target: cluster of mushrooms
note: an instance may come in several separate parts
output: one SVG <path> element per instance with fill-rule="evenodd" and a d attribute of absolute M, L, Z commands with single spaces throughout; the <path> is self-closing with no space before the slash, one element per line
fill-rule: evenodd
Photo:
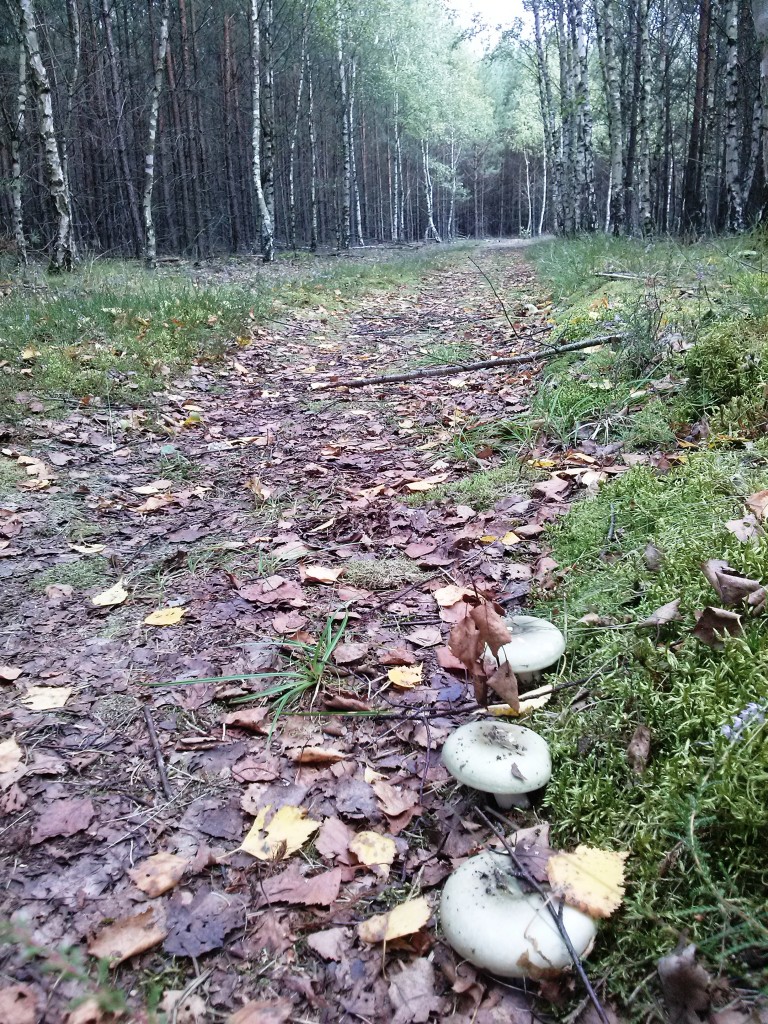
<path fill-rule="evenodd" d="M 470 963 L 502 977 L 539 977 L 567 969 L 574 961 L 547 906 L 547 885 L 534 892 L 523 888 L 509 854 L 487 850 L 465 861 L 445 882 L 439 910 L 444 936 L 455 951 Z M 530 807 L 530 795 L 547 784 L 552 773 L 548 743 L 534 731 L 513 723 L 486 720 L 469 722 L 455 730 L 443 745 L 442 758 L 445 767 L 457 780 L 473 789 L 492 794 L 501 808 Z M 544 619 L 517 615 L 506 620 L 513 640 L 500 648 L 495 660 L 507 663 L 522 684 L 538 680 L 540 673 L 558 661 L 565 649 L 565 639 L 558 628 Z M 592 917 L 572 907 L 562 907 L 560 922 L 579 958 L 590 952 L 597 927 Z"/>

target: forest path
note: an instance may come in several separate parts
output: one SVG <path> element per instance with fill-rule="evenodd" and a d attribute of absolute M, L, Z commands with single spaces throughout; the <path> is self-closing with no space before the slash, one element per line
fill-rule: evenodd
<path fill-rule="evenodd" d="M 548 568 L 536 538 L 553 512 L 548 495 L 519 494 L 501 472 L 483 509 L 439 487 L 504 460 L 490 448 L 466 463 L 454 436 L 527 408 L 533 366 L 350 391 L 329 387 L 335 380 L 463 357 L 491 358 L 535 347 L 546 326 L 531 269 L 511 246 L 488 245 L 427 273 L 415 287 L 372 294 L 333 311 L 312 306 L 252 332 L 223 364 L 197 367 L 173 384 L 161 410 L 109 414 L 82 408 L 63 421 L 40 423 L 30 451 L 41 486 L 2 499 L 6 637 L 1 658 L 6 702 L 3 714 L 2 843 L 9 860 L 3 905 L 20 941 L 4 972 L 44 1002 L 46 1024 L 66 1021 L 70 1000 L 107 989 L 79 966 L 68 979 L 42 971 L 53 952 L 26 958 L 20 936 L 45 951 L 71 947 L 126 959 L 109 984 L 127 994 L 132 1021 L 150 1020 L 144 1008 L 167 990 L 181 991 L 201 970 L 211 972 L 195 991 L 210 1013 L 226 1014 L 251 999 L 276 1000 L 274 1020 L 478 1020 L 478 1004 L 510 1016 L 520 998 L 463 968 L 458 981 L 452 955 L 424 929 L 398 942 L 383 973 L 380 948 L 360 941 L 356 924 L 423 891 L 434 908 L 440 882 L 483 836 L 465 825 L 473 799 L 449 780 L 435 752 L 452 727 L 475 707 L 445 645 L 455 609 L 438 605 L 433 591 L 447 585 L 485 588 L 507 602 L 523 599 L 535 574 Z M 269 686 L 248 674 L 293 670 L 310 683 L 325 666 L 314 709 L 396 712 L 393 718 L 284 717 L 268 742 L 270 711 L 263 701 L 234 710 L 222 702 Z M 311 847 L 279 864 L 234 851 L 263 807 L 301 806 L 321 827 Z M 361 829 L 388 835 L 394 866 L 366 866 L 348 845 Z M 187 687 L 148 689 L 145 684 L 193 677 L 204 680 Z M 342 622 L 347 628 L 334 650 L 327 638 Z M 135 866 L 157 853 L 174 855 L 171 861 Z M 488 281 L 508 304 L 504 315 Z M 422 494 L 420 508 L 404 499 Z"/>

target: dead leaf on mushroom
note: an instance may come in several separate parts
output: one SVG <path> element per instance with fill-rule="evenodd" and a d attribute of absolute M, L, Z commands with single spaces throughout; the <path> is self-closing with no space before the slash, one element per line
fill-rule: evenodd
<path fill-rule="evenodd" d="M 547 869 L 550 884 L 554 892 L 563 897 L 566 903 L 594 917 L 607 918 L 622 904 L 624 893 L 624 865 L 629 853 L 611 851 L 579 845 L 575 851 L 557 854 L 548 860 Z"/>

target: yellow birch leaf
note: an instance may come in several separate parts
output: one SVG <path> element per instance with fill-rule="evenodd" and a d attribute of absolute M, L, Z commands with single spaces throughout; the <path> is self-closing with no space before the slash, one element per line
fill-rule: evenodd
<path fill-rule="evenodd" d="M 363 922 L 358 926 L 358 934 L 363 941 L 369 943 L 384 942 L 415 933 L 425 925 L 431 915 L 431 910 L 425 898 L 421 897 L 404 902 L 386 913 L 377 915 Z"/>
<path fill-rule="evenodd" d="M 143 622 L 148 625 L 157 626 L 166 626 L 178 624 L 186 613 L 186 609 L 179 607 L 167 607 L 155 611 L 146 616 Z"/>
<path fill-rule="evenodd" d="M 72 692 L 73 687 L 57 687 L 31 686 L 22 698 L 22 702 L 31 710 L 42 711 L 60 708 L 66 704 Z"/>
<path fill-rule="evenodd" d="M 512 531 L 508 531 L 501 539 L 503 544 L 507 546 L 512 546 L 520 543 L 521 538 L 516 534 Z"/>
<path fill-rule="evenodd" d="M 70 544 L 70 549 L 82 554 L 86 555 L 102 553 L 105 549 L 105 544 L 80 545 Z"/>
<path fill-rule="evenodd" d="M 395 842 L 391 837 L 371 831 L 362 831 L 354 836 L 350 842 L 348 848 L 357 858 L 359 862 L 367 866 L 382 865 L 392 865 L 397 852 Z"/>
<path fill-rule="evenodd" d="M 122 604 L 129 596 L 123 585 L 122 580 L 119 580 L 114 586 L 92 598 L 92 605 L 99 607 L 110 607 Z"/>
<path fill-rule="evenodd" d="M 472 597 L 474 592 L 466 588 L 450 584 L 433 591 L 433 595 L 439 607 L 444 608 L 452 607 L 460 601 L 466 596 Z"/>
<path fill-rule="evenodd" d="M 258 859 L 267 861 L 284 859 L 301 848 L 304 843 L 320 826 L 320 822 L 307 818 L 307 812 L 304 808 L 288 805 L 278 808 L 267 825 L 266 820 L 272 809 L 268 804 L 259 813 L 240 848 Z"/>
<path fill-rule="evenodd" d="M 553 891 L 564 899 L 566 903 L 594 917 L 607 918 L 622 904 L 624 893 L 624 866 L 629 853 L 611 851 L 579 845 L 574 852 L 561 853 L 554 856 L 547 863 L 548 878 Z"/>
<path fill-rule="evenodd" d="M 389 679 L 393 686 L 402 689 L 410 689 L 414 688 L 422 682 L 423 663 L 412 666 L 400 666 L 390 669 L 387 674 Z"/>

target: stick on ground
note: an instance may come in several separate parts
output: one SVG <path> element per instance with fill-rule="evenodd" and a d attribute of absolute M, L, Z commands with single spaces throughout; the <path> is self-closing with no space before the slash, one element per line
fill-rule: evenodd
<path fill-rule="evenodd" d="M 149 708 L 144 706 L 144 716 L 150 740 L 153 750 L 163 793 L 167 800 L 173 800 L 174 796 L 169 783 L 164 762 L 151 712 Z"/>
<path fill-rule="evenodd" d="M 386 383 L 396 383 L 451 375 L 485 369 L 555 358 L 562 354 L 585 349 L 598 344 L 614 343 L 622 340 L 623 336 L 616 334 L 595 337 L 561 346 L 538 350 L 513 356 L 468 363 L 429 368 L 400 374 L 392 374 L 371 378 L 360 378 L 329 383 L 329 387 L 344 387 L 353 388 Z"/>

